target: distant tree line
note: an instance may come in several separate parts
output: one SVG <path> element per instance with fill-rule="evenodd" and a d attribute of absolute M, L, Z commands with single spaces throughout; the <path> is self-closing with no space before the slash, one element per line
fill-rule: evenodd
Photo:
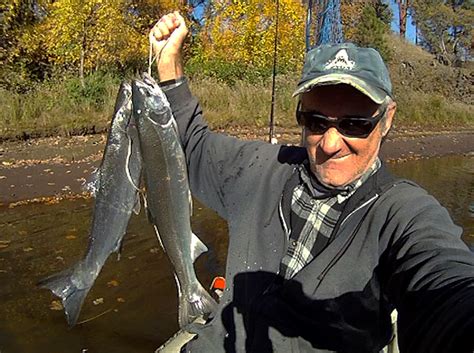
<path fill-rule="evenodd" d="M 83 86 L 85 76 L 98 71 L 110 72 L 121 76 L 140 72 L 146 68 L 148 53 L 148 32 L 158 18 L 165 13 L 177 9 L 184 14 L 191 28 L 192 35 L 185 48 L 189 75 L 213 76 L 231 83 L 236 79 L 257 80 L 270 74 L 273 57 L 276 11 L 275 1 L 261 0 L 82 0 L 6 0 L 0 7 L 0 87 L 24 92 L 36 83 L 71 75 L 79 77 Z M 411 14 L 419 31 L 422 45 L 445 63 L 455 65 L 470 57 L 474 18 L 474 6 L 471 0 L 397 0 L 400 11 L 400 32 L 403 36 L 407 11 Z M 357 1 L 341 0 L 342 21 L 346 39 L 363 45 L 377 47 L 386 58 L 390 59 L 390 50 L 384 38 L 390 27 L 393 14 L 385 0 L 363 0 Z M 278 72 L 299 71 L 304 51 L 305 0 L 279 0 Z"/>

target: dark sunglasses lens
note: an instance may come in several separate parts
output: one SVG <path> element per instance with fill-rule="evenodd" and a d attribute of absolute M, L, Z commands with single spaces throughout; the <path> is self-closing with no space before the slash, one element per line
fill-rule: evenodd
<path fill-rule="evenodd" d="M 312 112 L 303 112 L 297 111 L 297 118 L 300 125 L 303 126 L 310 131 L 317 134 L 324 134 L 331 126 L 335 126 L 343 135 L 350 137 L 366 137 L 370 134 L 377 122 L 378 121 L 355 117 L 347 117 L 337 121 L 329 121 L 328 118 Z"/>
<path fill-rule="evenodd" d="M 310 131 L 317 134 L 321 134 L 325 132 L 329 127 L 329 122 L 325 119 L 324 118 L 314 114 L 305 114 L 305 112 L 300 112 L 299 121 L 300 124 Z"/>
<path fill-rule="evenodd" d="M 339 127 L 345 135 L 358 137 L 363 136 L 368 136 L 372 130 L 374 124 L 370 121 L 366 120 L 346 118 L 339 122 Z"/>
<path fill-rule="evenodd" d="M 311 117 L 313 118 L 309 119 L 309 124 L 306 124 L 310 131 L 314 133 L 324 133 L 329 127 L 329 123 L 325 119 L 318 117 Z"/>

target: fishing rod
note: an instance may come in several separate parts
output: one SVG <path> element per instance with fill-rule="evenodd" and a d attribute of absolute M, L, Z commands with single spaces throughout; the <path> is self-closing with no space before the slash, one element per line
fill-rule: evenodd
<path fill-rule="evenodd" d="M 274 114 L 275 99 L 276 75 L 277 55 L 278 43 L 278 33 L 279 11 L 279 0 L 276 0 L 276 17 L 275 26 L 274 49 L 273 65 L 272 76 L 272 90 L 271 107 L 270 111 L 269 134 L 269 142 L 276 145 L 277 141 L 274 137 L 274 127 L 275 123 Z"/>
<path fill-rule="evenodd" d="M 305 38 L 305 42 L 306 52 L 310 50 L 311 44 L 311 27 L 313 15 L 313 0 L 309 0 L 308 2 L 308 6 L 306 19 Z"/>
<path fill-rule="evenodd" d="M 336 43 L 342 43 L 344 40 L 341 15 L 341 0 L 308 0 L 308 4 L 306 16 L 305 40 L 306 52 L 310 50 L 315 46 L 323 44 Z M 269 127 L 269 143 L 277 143 L 274 133 L 275 121 L 274 111 L 275 103 L 277 54 L 278 44 L 279 22 L 279 0 L 276 0 L 276 13 L 275 26 L 274 49 L 272 81 L 272 92 Z M 314 30 L 314 39 L 312 32 Z"/>

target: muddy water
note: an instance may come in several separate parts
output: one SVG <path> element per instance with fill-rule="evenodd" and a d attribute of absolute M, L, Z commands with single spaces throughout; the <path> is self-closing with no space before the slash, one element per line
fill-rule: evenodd
<path fill-rule="evenodd" d="M 58 308 L 54 297 L 46 290 L 37 289 L 34 284 L 45 276 L 63 269 L 80 258 L 86 246 L 92 202 L 88 200 L 64 201 L 54 205 L 32 205 L 0 210 L 0 353 L 35 352 L 55 353 L 72 352 L 151 352 L 177 330 L 177 294 L 170 266 L 143 214 L 132 217 L 119 262 L 113 254 L 109 259 L 85 302 L 80 319 L 85 322 L 72 329 L 67 328 L 63 312 Z M 415 180 L 438 198 L 449 210 L 456 222 L 465 228 L 464 239 L 474 249 L 474 215 L 468 211 L 474 200 L 474 157 L 450 157 L 408 162 L 389 166 L 396 174 Z M 199 258 L 196 265 L 198 276 L 206 287 L 214 276 L 223 274 L 226 254 L 226 225 L 216 214 L 196 204 L 192 225 L 194 230 L 212 250 Z"/>
<path fill-rule="evenodd" d="M 456 223 L 464 228 L 463 239 L 471 248 L 474 252 L 474 155 L 468 156 L 454 156 L 412 161 L 396 164 L 390 164 L 389 167 L 395 174 L 401 177 L 407 178 L 416 182 L 427 190 L 438 199 L 443 206 L 447 208 L 451 216 Z"/>
<path fill-rule="evenodd" d="M 18 207 L 10 210 L 1 210 L 0 240 L 0 352 L 5 353 L 30 352 L 60 353 L 67 352 L 118 352 L 151 352 L 177 330 L 177 293 L 169 262 L 161 249 L 143 213 L 132 218 L 124 243 L 120 261 L 112 254 L 86 300 L 79 321 L 88 320 L 102 314 L 101 316 L 71 329 L 67 328 L 63 312 L 55 307 L 54 298 L 47 290 L 37 289 L 34 284 L 45 276 L 63 269 L 80 258 L 87 245 L 87 237 L 92 201 L 76 200 L 53 205 L 34 205 Z M 215 239 L 225 239 L 227 231 L 226 224 L 210 211 L 195 204 L 192 228 L 212 250 L 199 258 L 196 265 L 198 276 L 206 288 L 214 276 L 223 274 L 226 252 L 226 243 Z"/>

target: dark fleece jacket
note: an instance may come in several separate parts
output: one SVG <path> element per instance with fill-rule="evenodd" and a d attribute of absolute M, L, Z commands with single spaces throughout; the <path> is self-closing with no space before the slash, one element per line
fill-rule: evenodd
<path fill-rule="evenodd" d="M 379 352 L 391 337 L 390 313 L 395 307 L 398 311 L 399 346 L 404 353 L 472 353 L 474 329 L 474 256 L 460 238 L 462 230 L 453 223 L 446 209 L 424 190 L 412 182 L 393 179 L 384 166 L 363 184 L 350 199 L 344 210 L 337 228 L 334 241 L 290 281 L 283 281 L 278 274 L 280 262 L 287 248 L 288 235 L 281 198 L 286 183 L 294 171 L 308 156 L 303 148 L 244 141 L 211 132 L 202 118 L 201 108 L 185 83 L 166 92 L 178 126 L 188 165 L 190 185 L 193 195 L 229 222 L 229 243 L 226 273 L 227 285 L 217 311 L 206 325 L 191 327 L 199 336 L 185 347 L 190 352 Z"/>

